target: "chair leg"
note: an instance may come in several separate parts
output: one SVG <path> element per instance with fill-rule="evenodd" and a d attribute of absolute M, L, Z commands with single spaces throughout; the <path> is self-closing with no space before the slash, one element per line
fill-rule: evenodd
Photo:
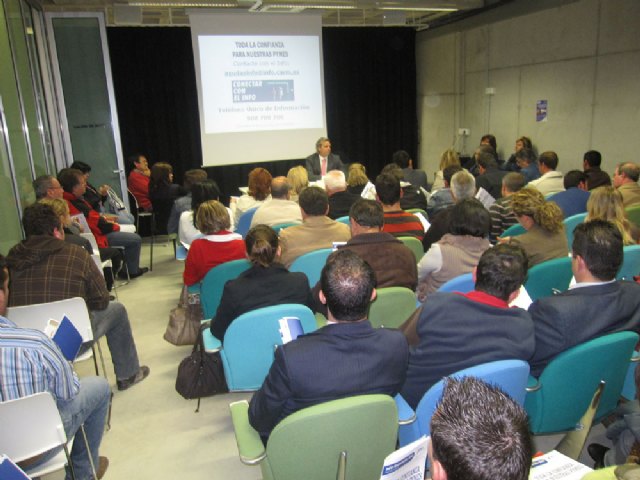
<path fill-rule="evenodd" d="M 80 428 L 82 434 L 90 464 L 92 473 L 94 480 L 97 480 L 97 475 L 95 465 L 93 460 L 92 453 L 89 446 L 84 427 L 84 425 L 81 425 Z"/>
<path fill-rule="evenodd" d="M 69 450 L 66 444 L 63 447 L 67 461 L 69 469 L 71 473 L 71 476 L 73 480 L 77 480 L 71 459 Z"/>
<path fill-rule="evenodd" d="M 339 455 L 338 463 L 338 467 L 336 476 L 336 480 L 346 480 L 347 455 L 347 451 L 342 451 Z"/>
<path fill-rule="evenodd" d="M 108 378 L 105 364 L 103 355 L 100 344 L 99 339 L 95 341 L 96 346 L 97 344 L 98 351 L 100 358 L 102 370 L 103 370 L 104 377 L 108 382 Z M 95 357 L 95 350 L 94 352 L 94 359 Z M 99 375 L 98 372 L 95 374 Z"/>
<path fill-rule="evenodd" d="M 99 376 L 99 370 L 97 361 L 97 357 L 95 347 L 95 343 L 98 341 L 93 341 L 95 342 L 91 345 L 92 353 L 94 364 L 96 375 L 97 376 Z"/>

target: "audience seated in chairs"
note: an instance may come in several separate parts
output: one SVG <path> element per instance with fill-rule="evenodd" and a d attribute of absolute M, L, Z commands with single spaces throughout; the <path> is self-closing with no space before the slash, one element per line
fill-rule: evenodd
<path fill-rule="evenodd" d="M 299 165 L 288 170 L 287 176 L 287 180 L 290 186 L 290 200 L 298 202 L 299 195 L 301 191 L 309 185 L 308 174 L 306 169 L 303 165 Z"/>
<path fill-rule="evenodd" d="M 211 323 L 211 331 L 213 335 L 222 341 L 227 329 L 234 319 L 242 314 L 259 308 L 283 304 L 303 304 L 313 310 L 314 308 L 306 274 L 290 272 L 279 262 L 280 250 L 278 243 L 278 237 L 274 230 L 265 225 L 257 225 L 249 230 L 245 239 L 247 257 L 251 263 L 251 267 L 245 271 L 236 279 L 226 283 L 218 309 Z"/>
<path fill-rule="evenodd" d="M 202 169 L 191 169 L 184 173 L 183 187 L 187 194 L 176 199 L 173 204 L 169 217 L 167 228 L 167 232 L 170 234 L 177 234 L 179 231 L 179 223 L 181 214 L 192 209 L 192 187 L 197 183 L 207 180 L 207 172 Z M 218 198 L 210 198 L 214 199 L 218 200 Z"/>
<path fill-rule="evenodd" d="M 433 193 L 439 190 L 447 187 L 444 181 L 444 169 L 450 166 L 454 165 L 458 166 L 462 169 L 458 154 L 455 149 L 449 148 L 442 153 L 440 161 L 439 168 L 434 177 L 434 181 L 431 188 L 431 192 Z"/>
<path fill-rule="evenodd" d="M 270 192 L 272 176 L 265 168 L 255 168 L 249 173 L 248 180 L 248 193 L 241 196 L 237 201 L 235 205 L 234 218 L 234 224 L 237 225 L 239 220 L 243 213 L 264 203 L 270 196 Z"/>
<path fill-rule="evenodd" d="M 286 177 L 280 176 L 272 179 L 271 184 L 271 199 L 267 200 L 257 208 L 252 218 L 250 226 L 252 227 L 261 224 L 273 227 L 280 224 L 291 223 L 299 224 L 303 222 L 299 205 L 294 201 L 290 200 L 290 186 Z"/>
<path fill-rule="evenodd" d="M 404 211 L 401 207 L 400 202 L 402 195 L 401 183 L 398 177 L 392 173 L 382 173 L 376 179 L 375 183 L 377 199 L 382 205 L 384 213 L 384 222 L 383 231 L 391 234 L 396 237 L 403 236 L 412 236 L 422 241 L 424 234 L 424 228 L 419 218 L 412 214 Z M 393 165 L 401 174 L 401 169 L 394 164 Z"/>
<path fill-rule="evenodd" d="M 587 215 L 584 222 L 595 220 L 605 220 L 614 224 L 620 230 L 624 246 L 636 244 L 640 239 L 640 229 L 633 224 L 627 219 L 623 204 L 622 194 L 611 185 L 599 187 L 592 190 L 587 205 Z"/>
<path fill-rule="evenodd" d="M 558 155 L 552 151 L 548 151 L 541 153 L 538 159 L 538 169 L 541 175 L 539 178 L 530 181 L 527 185 L 529 187 L 533 187 L 539 190 L 544 196 L 564 191 L 564 184 L 562 172 L 556 170 L 559 162 Z"/>
<path fill-rule="evenodd" d="M 561 209 L 565 219 L 578 214 L 586 212 L 586 207 L 590 194 L 587 188 L 587 178 L 586 174 L 579 170 L 572 170 L 566 173 L 563 180 L 565 191 L 554 194 L 547 199 L 556 203 Z"/>
<path fill-rule="evenodd" d="M 347 181 L 347 191 L 355 195 L 363 196 L 368 199 L 375 200 L 375 196 L 374 187 L 367 176 L 365 166 L 360 163 L 352 163 L 349 165 L 346 183 Z"/>
<path fill-rule="evenodd" d="M 589 191 L 602 186 L 611 186 L 612 184 L 611 179 L 608 173 L 601 170 L 600 166 L 602 159 L 600 152 L 593 150 L 585 152 L 583 159 L 583 170 L 587 177 L 587 187 Z"/>
<path fill-rule="evenodd" d="M 211 200 L 219 200 L 220 192 L 218 185 L 214 180 L 208 179 L 192 185 L 191 190 L 192 194 L 191 203 L 191 209 L 182 213 L 180 217 L 178 232 L 178 237 L 181 243 L 189 250 L 191 243 L 196 239 L 201 238 L 205 235 L 195 226 L 195 220 L 197 211 L 200 205 L 205 202 Z M 227 207 L 230 219 L 230 224 L 229 231 L 234 231 L 234 226 L 232 221 L 233 215 L 231 210 Z"/>
<path fill-rule="evenodd" d="M 196 215 L 196 227 L 206 235 L 202 238 L 194 240 L 187 255 L 183 277 L 185 285 L 190 286 L 200 282 L 211 268 L 228 261 L 245 258 L 245 245 L 241 235 L 229 231 L 230 223 L 229 212 L 218 200 L 211 200 L 203 203 L 198 207 Z"/>
<path fill-rule="evenodd" d="M 341 170 L 330 170 L 323 179 L 326 191 L 329 198 L 329 218 L 336 220 L 341 217 L 348 215 L 350 209 L 354 202 L 360 198 L 360 195 L 348 191 L 345 175 Z"/>
<path fill-rule="evenodd" d="M 427 200 L 425 194 L 419 186 L 416 186 L 405 180 L 404 175 L 404 171 L 395 163 L 389 163 L 383 168 L 381 174 L 390 174 L 394 176 L 399 180 L 401 189 L 400 204 L 400 208 L 403 210 L 415 209 L 426 210 L 427 206 Z"/>
<path fill-rule="evenodd" d="M 128 158 L 129 167 L 131 168 L 128 178 L 128 189 L 135 197 L 140 208 L 146 211 L 152 211 L 153 209 L 152 203 L 149 197 L 150 171 L 146 157 L 140 154 L 134 154 Z"/>
<path fill-rule="evenodd" d="M 462 274 L 471 272 L 477 264 L 480 257 L 491 245 L 487 238 L 491 224 L 489 213 L 477 199 L 465 199 L 453 206 L 449 226 L 449 233 L 446 234 L 427 251 L 418 264 L 418 270 L 419 282 L 417 290 L 417 299 L 423 303 L 427 296 L 438 290 L 444 283 Z"/>
<path fill-rule="evenodd" d="M 568 255 L 567 239 L 564 230 L 562 210 L 554 203 L 546 201 L 543 196 L 537 189 L 526 187 L 512 195 L 511 207 L 521 225 L 528 231 L 524 234 L 513 237 L 503 237 L 498 240 L 502 243 L 511 243 L 521 246 L 527 254 L 530 267 L 551 259 L 563 257 Z"/>
<path fill-rule="evenodd" d="M 526 182 L 524 176 L 517 172 L 508 172 L 502 179 L 502 196 L 488 209 L 491 217 L 491 230 L 489 236 L 489 240 L 495 244 L 497 240 L 507 228 L 518 223 L 518 221 L 511 207 L 512 195 L 523 188 Z"/>
<path fill-rule="evenodd" d="M 160 234 L 164 234 L 168 233 L 167 227 L 170 214 L 175 200 L 180 196 L 184 194 L 182 187 L 173 183 L 173 168 L 169 163 L 159 162 L 152 165 L 149 187 L 149 197 L 152 203 L 155 216 L 155 233 Z"/>

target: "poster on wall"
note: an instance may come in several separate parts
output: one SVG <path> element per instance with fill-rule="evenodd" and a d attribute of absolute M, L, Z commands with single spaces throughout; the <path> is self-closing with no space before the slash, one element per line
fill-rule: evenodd
<path fill-rule="evenodd" d="M 536 106 L 536 121 L 539 122 L 546 122 L 547 120 L 547 115 L 548 109 L 547 111 L 548 101 L 546 100 L 538 100 Z"/>

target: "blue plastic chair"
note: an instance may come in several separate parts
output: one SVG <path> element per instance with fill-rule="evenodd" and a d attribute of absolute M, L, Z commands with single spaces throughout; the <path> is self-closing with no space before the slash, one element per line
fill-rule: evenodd
<path fill-rule="evenodd" d="M 627 371 L 624 382 L 623 389 L 621 395 L 632 402 L 636 397 L 636 393 L 635 372 L 637 366 L 640 361 L 640 352 L 634 351 L 629 365 Z"/>
<path fill-rule="evenodd" d="M 516 223 L 505 230 L 500 236 L 500 238 L 517 236 L 526 233 L 526 230 L 523 226 L 518 223 Z"/>
<path fill-rule="evenodd" d="M 296 317 L 301 321 L 303 333 L 310 333 L 317 329 L 315 317 L 309 308 L 303 305 L 293 304 L 284 304 L 257 309 L 246 313 L 233 320 L 225 334 L 223 345 L 212 335 L 209 329 L 203 330 L 203 338 L 206 352 L 220 350 L 226 380 L 230 391 L 248 391 L 257 390 L 262 384 L 273 361 L 275 347 L 282 345 L 279 320 L 284 317 Z"/>
<path fill-rule="evenodd" d="M 640 275 L 640 245 L 630 245 L 625 247 L 624 248 L 624 256 L 623 263 L 616 277 L 619 280 L 626 280 L 633 281 L 634 276 Z"/>
<path fill-rule="evenodd" d="M 597 338 L 571 348 L 561 353 L 548 364 L 538 379 L 530 377 L 525 402 L 525 408 L 528 412 L 532 434 L 547 434 L 575 430 L 580 420 L 587 410 L 601 381 L 606 382 L 594 417 L 596 422 L 614 411 L 621 393 L 628 365 L 639 336 L 633 332 L 619 332 Z M 591 425 L 581 426 L 589 430 Z"/>
<path fill-rule="evenodd" d="M 573 233 L 576 226 L 584 222 L 587 214 L 585 213 L 581 213 L 566 218 L 563 223 L 565 227 L 565 233 L 567 238 L 569 249 L 571 250 L 573 242 Z"/>
<path fill-rule="evenodd" d="M 320 279 L 321 272 L 326 262 L 327 257 L 334 251 L 330 248 L 325 249 L 319 249 L 302 255 L 296 258 L 289 269 L 292 272 L 301 272 L 306 274 L 311 288 L 313 288 Z"/>
<path fill-rule="evenodd" d="M 207 320 L 211 319 L 216 313 L 221 299 L 224 286 L 228 280 L 234 279 L 251 266 L 250 262 L 245 259 L 241 259 L 223 263 L 211 269 L 204 278 L 200 286 L 201 303 L 203 311 L 203 318 Z M 189 292 L 192 293 L 196 290 L 189 287 Z"/>
<path fill-rule="evenodd" d="M 258 207 L 255 207 L 248 210 L 241 215 L 238 221 L 236 228 L 236 233 L 240 234 L 244 239 L 250 228 L 253 217 Z"/>
<path fill-rule="evenodd" d="M 532 300 L 554 295 L 568 290 L 569 285 L 573 276 L 570 257 L 561 257 L 563 258 L 552 259 L 534 266 L 529 269 L 527 280 L 524 286 Z"/>
<path fill-rule="evenodd" d="M 466 273 L 452 279 L 444 283 L 437 291 L 444 292 L 456 292 L 467 293 L 473 291 L 475 288 L 475 283 L 473 282 L 472 273 Z"/>
<path fill-rule="evenodd" d="M 342 223 L 347 224 L 345 225 L 350 226 L 350 221 L 349 216 L 343 216 L 338 218 L 337 217 L 336 221 Z"/>
<path fill-rule="evenodd" d="M 529 375 L 529 366 L 527 362 L 520 360 L 500 360 L 479 365 L 458 371 L 450 376 L 455 378 L 470 377 L 475 377 L 499 387 L 519 404 L 524 406 L 527 382 Z M 445 378 L 430 388 L 421 399 L 415 413 L 399 393 L 395 398 L 398 407 L 400 423 L 399 432 L 399 443 L 402 447 L 424 435 L 430 435 L 430 420 L 442 395 Z"/>

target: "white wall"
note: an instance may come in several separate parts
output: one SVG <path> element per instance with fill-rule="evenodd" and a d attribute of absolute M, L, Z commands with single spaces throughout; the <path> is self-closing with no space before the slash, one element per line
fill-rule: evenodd
<path fill-rule="evenodd" d="M 579 0 L 532 13 L 511 12 L 510 18 L 497 21 L 476 19 L 476 26 L 465 26 L 464 21 L 445 29 L 424 32 L 417 35 L 418 114 L 420 121 L 419 162 L 430 178 L 438 166 L 441 152 L 453 145 L 462 153 L 472 153 L 484 133 L 496 134 L 500 158 L 507 158 L 513 151 L 515 139 L 523 135 L 531 137 L 538 151 L 555 150 L 560 158 L 559 170 L 582 169 L 582 154 L 593 148 L 603 154 L 603 168 L 611 173 L 617 163 L 623 161 L 640 161 L 636 156 L 640 150 L 640 0 Z M 536 122 L 536 104 L 538 100 L 548 100 L 548 121 Z M 465 139 L 456 135 L 460 127 L 470 128 L 471 136 Z M 485 95 L 485 88 L 495 88 L 495 95 Z"/>

